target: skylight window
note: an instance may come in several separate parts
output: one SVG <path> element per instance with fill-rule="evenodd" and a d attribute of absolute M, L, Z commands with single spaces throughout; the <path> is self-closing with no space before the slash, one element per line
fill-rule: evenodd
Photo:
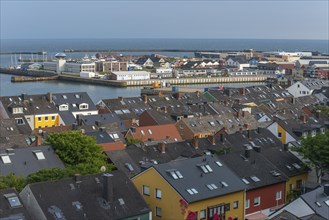
<path fill-rule="evenodd" d="M 66 95 L 62 95 L 63 99 L 67 99 L 67 96 Z"/>
<path fill-rule="evenodd" d="M 180 171 L 173 169 L 171 170 L 167 170 L 168 174 L 169 172 L 171 176 L 175 179 L 182 179 L 183 177 L 183 176 L 180 172 Z"/>
<path fill-rule="evenodd" d="M 115 139 L 119 139 L 119 137 L 117 133 L 114 133 L 113 136 Z"/>
<path fill-rule="evenodd" d="M 250 178 L 255 182 L 259 182 L 261 180 L 256 176 L 251 176 Z"/>
<path fill-rule="evenodd" d="M 204 173 L 208 173 L 209 172 L 205 166 L 203 165 L 201 166 L 200 166 L 202 170 Z"/>
<path fill-rule="evenodd" d="M 44 160 L 45 158 L 44 154 L 42 153 L 44 152 L 38 151 L 33 151 L 38 160 Z"/>
<path fill-rule="evenodd" d="M 117 114 L 122 114 L 124 113 L 120 110 L 115 110 L 114 112 Z"/>
<path fill-rule="evenodd" d="M 178 177 L 174 171 L 170 171 L 171 176 L 175 179 L 178 179 Z"/>
<path fill-rule="evenodd" d="M 151 129 L 148 129 L 148 132 L 151 136 L 152 134 L 152 133 Z"/>
<path fill-rule="evenodd" d="M 9 194 L 5 194 L 4 197 L 6 197 L 7 201 L 8 199 L 9 204 L 11 207 L 12 208 L 21 207 L 22 205 L 19 199 L 15 193 L 11 193 Z"/>
<path fill-rule="evenodd" d="M 79 94 L 75 94 L 75 96 L 78 100 L 80 97 L 80 95 Z"/>
<path fill-rule="evenodd" d="M 132 113 L 127 109 L 122 109 L 122 112 L 127 114 L 130 113 Z"/>
<path fill-rule="evenodd" d="M 222 181 L 222 183 L 221 181 L 222 187 L 228 187 L 228 184 L 226 182 Z"/>
<path fill-rule="evenodd" d="M 216 160 L 216 164 L 220 167 L 222 167 L 223 166 L 221 162 L 217 161 Z"/>
<path fill-rule="evenodd" d="M 141 134 L 144 135 L 145 135 L 145 133 L 142 129 L 141 131 Z"/>
<path fill-rule="evenodd" d="M 314 203 L 319 207 L 323 206 L 320 204 L 322 203 L 317 202 Z"/>
<path fill-rule="evenodd" d="M 125 163 L 125 165 L 130 172 L 133 172 L 134 170 L 134 169 L 130 163 Z"/>
<path fill-rule="evenodd" d="M 301 169 L 301 166 L 296 163 L 292 164 L 296 169 Z"/>
<path fill-rule="evenodd" d="M 326 203 L 327 206 L 329 206 L 329 200 L 327 200 L 323 202 Z"/>
<path fill-rule="evenodd" d="M 194 188 L 190 188 L 192 189 L 187 189 L 187 192 L 191 195 L 197 194 L 199 192 Z"/>
<path fill-rule="evenodd" d="M 290 171 L 294 169 L 289 165 L 286 165 L 286 166 Z"/>
<path fill-rule="evenodd" d="M 242 178 L 242 180 L 246 185 L 247 183 L 247 185 L 251 183 L 247 180 L 248 179 Z"/>
<path fill-rule="evenodd" d="M 214 184 L 208 184 L 206 185 L 209 190 L 219 189 L 218 188 L 218 187 Z"/>
<path fill-rule="evenodd" d="M 206 165 L 206 167 L 209 172 L 213 172 L 212 168 L 208 165 Z"/>
<path fill-rule="evenodd" d="M 5 155 L 1 156 L 1 158 L 4 164 L 10 164 L 11 162 L 10 157 L 8 155 Z"/>
<path fill-rule="evenodd" d="M 178 178 L 182 179 L 183 177 L 181 173 L 179 172 L 181 171 L 175 171 L 175 172 L 178 177 Z"/>

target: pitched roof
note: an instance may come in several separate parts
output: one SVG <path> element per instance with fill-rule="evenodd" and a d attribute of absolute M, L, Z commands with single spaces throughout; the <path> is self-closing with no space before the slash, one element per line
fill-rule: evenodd
<path fill-rule="evenodd" d="M 42 169 L 51 168 L 65 168 L 62 162 L 55 153 L 53 149 L 49 146 L 38 146 L 40 147 L 18 148 L 14 148 L 0 149 L 0 153 L 1 157 L 0 165 L 1 175 L 7 175 L 13 173 L 17 176 L 21 176 L 25 177 L 32 173 L 34 173 Z"/>
<path fill-rule="evenodd" d="M 107 185 L 102 174 L 97 174 L 79 177 L 78 181 L 75 181 L 74 178 L 70 178 L 57 181 L 37 183 L 28 185 L 47 219 L 54 219 L 56 214 L 59 213 L 63 218 L 72 220 L 85 218 L 92 219 L 120 219 L 137 217 L 140 215 L 149 213 L 150 210 L 140 194 L 130 180 L 120 171 L 116 170 L 111 172 L 112 176 L 108 176 L 109 180 L 109 184 Z M 108 193 L 106 193 L 106 189 L 108 189 Z M 28 198 L 24 201 L 28 202 Z M 30 206 L 34 204 L 26 204 Z"/>
<path fill-rule="evenodd" d="M 197 201 L 213 198 L 232 193 L 244 190 L 246 185 L 220 160 L 214 156 L 205 156 L 203 157 L 191 158 L 172 161 L 165 164 L 153 165 L 153 168 L 177 191 L 189 204 Z M 206 185 L 213 184 L 212 190 Z"/>
<path fill-rule="evenodd" d="M 155 140 L 173 140 L 178 141 L 182 140 L 182 139 L 177 129 L 174 124 L 163 124 L 163 125 L 143 126 L 135 128 L 135 131 L 131 130 L 130 131 L 133 137 L 143 141 L 146 141 L 150 139 Z"/>
<path fill-rule="evenodd" d="M 0 219 L 3 220 L 32 220 L 31 216 L 28 213 L 26 208 L 23 204 L 18 195 L 17 191 L 14 189 L 9 188 L 7 189 L 1 189 L 0 192 Z"/>

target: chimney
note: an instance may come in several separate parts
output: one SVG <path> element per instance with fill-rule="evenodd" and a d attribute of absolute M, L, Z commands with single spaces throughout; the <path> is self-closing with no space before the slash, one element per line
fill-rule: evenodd
<path fill-rule="evenodd" d="M 216 140 L 214 135 L 210 135 L 209 134 L 208 139 L 212 145 L 216 145 Z"/>
<path fill-rule="evenodd" d="M 40 135 L 36 135 L 36 146 L 41 146 L 42 144 L 43 139 Z"/>
<path fill-rule="evenodd" d="M 295 104 L 295 97 L 292 97 L 291 103 L 294 104 Z"/>
<path fill-rule="evenodd" d="M 245 117 L 245 113 L 246 114 L 244 110 L 242 110 L 242 117 Z"/>
<path fill-rule="evenodd" d="M 224 100 L 224 105 L 228 105 L 228 101 L 226 100 Z"/>
<path fill-rule="evenodd" d="M 81 175 L 79 174 L 75 174 L 74 177 L 74 181 L 77 183 L 81 183 Z"/>
<path fill-rule="evenodd" d="M 240 111 L 239 109 L 236 113 L 236 117 L 239 118 L 240 116 Z"/>
<path fill-rule="evenodd" d="M 198 138 L 196 135 L 192 140 L 192 144 L 196 150 L 197 149 L 199 148 L 199 143 Z"/>
<path fill-rule="evenodd" d="M 286 109 L 284 109 L 282 110 L 283 114 L 286 114 Z"/>
<path fill-rule="evenodd" d="M 257 127 L 257 133 L 260 134 L 261 132 L 261 128 L 259 127 Z"/>
<path fill-rule="evenodd" d="M 245 149 L 244 155 L 246 158 L 250 158 L 250 155 L 252 148 L 248 146 L 246 146 Z"/>
<path fill-rule="evenodd" d="M 240 88 L 239 91 L 241 95 L 245 95 L 246 91 L 246 89 L 244 88 Z"/>
<path fill-rule="evenodd" d="M 147 103 L 148 101 L 148 96 L 147 95 L 143 95 L 143 99 L 144 103 Z"/>
<path fill-rule="evenodd" d="M 251 130 L 248 129 L 247 132 L 247 136 L 250 140 L 251 138 Z"/>
<path fill-rule="evenodd" d="M 240 133 L 244 132 L 243 131 L 243 127 L 240 127 L 239 130 Z"/>
<path fill-rule="evenodd" d="M 27 94 L 21 94 L 21 98 L 23 101 L 28 100 Z"/>
<path fill-rule="evenodd" d="M 261 146 L 254 146 L 253 148 L 256 152 L 260 153 L 261 151 Z"/>
<path fill-rule="evenodd" d="M 158 144 L 158 148 L 161 153 L 166 153 L 166 147 L 165 142 L 159 142 Z"/>
<path fill-rule="evenodd" d="M 284 150 L 287 151 L 288 151 L 288 144 L 284 144 Z"/>
<path fill-rule="evenodd" d="M 101 122 L 97 120 L 96 119 L 95 124 L 96 126 L 100 127 L 101 126 Z"/>
<path fill-rule="evenodd" d="M 324 190 L 324 192 L 328 197 L 329 195 L 329 183 L 328 183 L 323 186 Z"/>
<path fill-rule="evenodd" d="M 316 118 L 319 119 L 321 114 L 321 110 L 316 110 Z"/>
<path fill-rule="evenodd" d="M 119 96 L 118 99 L 119 101 L 123 101 L 123 97 Z"/>
<path fill-rule="evenodd" d="M 302 115 L 300 119 L 301 119 L 304 124 L 307 122 L 307 115 L 303 114 L 305 115 Z"/>
<path fill-rule="evenodd" d="M 224 134 L 222 132 L 220 135 L 220 140 L 223 144 L 224 140 Z"/>
<path fill-rule="evenodd" d="M 196 91 L 197 98 L 198 97 L 200 97 L 200 91 Z"/>
<path fill-rule="evenodd" d="M 167 106 L 163 106 L 162 108 L 164 113 L 167 113 Z"/>
<path fill-rule="evenodd" d="M 73 123 L 72 126 L 72 130 L 77 130 L 78 126 L 78 124 L 77 123 Z"/>
<path fill-rule="evenodd" d="M 53 93 L 49 92 L 47 94 L 47 99 L 51 104 L 52 102 L 52 94 Z"/>
<path fill-rule="evenodd" d="M 108 202 L 113 202 L 113 175 L 108 173 L 104 173 L 103 176 L 103 198 Z"/>

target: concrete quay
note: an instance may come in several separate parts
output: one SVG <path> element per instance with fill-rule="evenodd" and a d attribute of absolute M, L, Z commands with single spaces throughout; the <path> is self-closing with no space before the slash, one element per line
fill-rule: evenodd
<path fill-rule="evenodd" d="M 255 76 L 242 76 L 222 77 L 200 78 L 174 78 L 164 79 L 158 80 L 160 79 L 140 80 L 133 80 L 125 81 L 111 80 L 83 78 L 73 76 L 65 75 L 59 75 L 59 80 L 71 81 L 83 83 L 97 84 L 107 86 L 121 87 L 140 86 L 152 86 L 153 83 L 159 83 L 160 85 L 163 83 L 168 83 L 171 85 L 176 85 L 199 84 L 210 84 L 233 83 L 244 83 L 261 82 L 265 82 L 268 78 L 272 77 L 267 75 Z"/>

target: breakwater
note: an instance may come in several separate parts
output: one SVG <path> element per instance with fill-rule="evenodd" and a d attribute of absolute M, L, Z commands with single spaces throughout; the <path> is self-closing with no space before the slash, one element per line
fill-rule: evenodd
<path fill-rule="evenodd" d="M 15 75 L 20 76 L 37 77 L 47 77 L 56 76 L 57 74 L 51 71 L 39 70 L 28 70 L 14 69 L 4 68 L 0 68 L 0 73 L 3 74 Z"/>
<path fill-rule="evenodd" d="M 158 84 L 167 83 L 171 85 L 175 85 L 198 84 L 210 84 L 233 83 L 244 83 L 261 82 L 265 82 L 268 78 L 272 77 L 267 75 L 255 76 L 242 76 L 222 77 L 200 78 L 178 78 L 180 79 L 174 78 L 164 79 L 158 80 L 160 79 L 140 80 L 133 80 L 125 81 L 111 80 L 83 78 L 67 75 L 60 75 L 58 79 L 61 80 L 71 81 L 83 83 L 96 84 L 108 86 L 120 87 L 143 86 L 150 86 L 154 83 L 160 83 Z"/>
<path fill-rule="evenodd" d="M 11 82 L 28 82 L 39 81 L 56 80 L 58 79 L 58 76 L 42 77 L 34 77 L 18 76 L 14 76 L 12 77 L 11 78 Z"/>

